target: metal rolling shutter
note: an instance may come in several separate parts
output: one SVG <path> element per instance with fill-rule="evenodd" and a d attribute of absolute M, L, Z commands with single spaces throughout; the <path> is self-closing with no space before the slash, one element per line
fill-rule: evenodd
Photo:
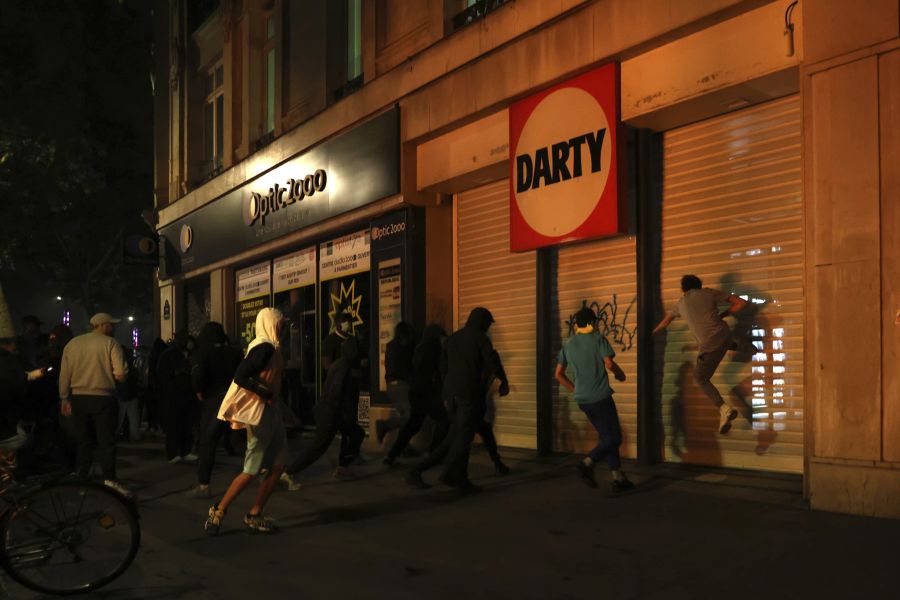
<path fill-rule="evenodd" d="M 558 248 L 554 267 L 556 284 L 552 297 L 552 309 L 555 316 L 554 323 L 559 326 L 552 335 L 554 358 L 569 336 L 574 314 L 585 302 L 601 315 L 601 328 L 616 352 L 616 360 L 628 376 L 626 382 L 617 382 L 610 376 L 623 433 L 622 456 L 635 457 L 637 450 L 637 392 L 636 388 L 637 344 L 636 329 L 638 308 L 637 303 L 636 256 L 635 238 L 629 237 L 601 240 Z M 554 450 L 569 452 L 585 452 L 597 444 L 597 434 L 570 394 L 553 381 Z"/>
<path fill-rule="evenodd" d="M 801 192 L 801 105 L 796 95 L 665 133 L 664 160 L 662 295 L 668 311 L 681 296 L 680 277 L 693 272 L 708 286 L 745 297 L 753 303 L 751 312 L 737 321 L 729 317 L 738 349 L 727 354 L 713 380 L 725 399 L 743 412 L 728 435 L 717 433 L 718 413 L 692 380 L 697 344 L 680 318 L 670 326 L 665 342 L 662 407 L 666 460 L 778 471 L 802 472 L 804 391 L 803 384 L 804 317 L 803 306 L 803 238 Z"/>
<path fill-rule="evenodd" d="M 459 194 L 456 201 L 457 279 L 457 315 L 459 327 L 464 324 L 470 311 L 477 306 L 484 306 L 492 312 L 496 321 L 490 332 L 494 346 L 500 354 L 510 382 L 511 392 L 508 396 L 496 399 L 495 433 L 499 444 L 513 447 L 536 448 L 536 388 L 535 365 L 536 337 L 536 258 L 534 252 L 514 253 L 509 252 L 509 205 L 508 182 L 504 180 Z"/>

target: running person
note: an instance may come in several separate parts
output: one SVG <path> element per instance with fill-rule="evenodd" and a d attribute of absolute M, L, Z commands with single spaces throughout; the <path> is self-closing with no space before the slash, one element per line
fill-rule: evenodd
<path fill-rule="evenodd" d="M 611 485 L 613 493 L 624 492 L 634 487 L 621 469 L 619 450 L 622 440 L 620 424 L 606 370 L 612 371 L 618 381 L 625 381 L 626 375 L 614 360 L 615 353 L 607 339 L 596 331 L 597 316 L 591 308 L 583 307 L 575 315 L 576 333 L 566 343 L 558 355 L 555 377 L 564 388 L 574 393 L 574 399 L 598 433 L 598 443 L 577 466 L 577 473 L 588 486 L 596 487 L 594 476 L 594 464 L 605 459 L 613 477 Z M 566 368 L 571 366 L 574 376 L 574 384 L 566 375 Z"/>
<path fill-rule="evenodd" d="M 284 320 L 279 310 L 264 307 L 258 314 L 256 320 L 256 337 L 249 346 L 245 357 L 236 370 L 234 380 L 219 409 L 218 418 L 229 422 L 234 429 L 247 428 L 247 445 L 242 473 L 236 476 L 220 501 L 210 508 L 205 530 L 211 535 L 217 534 L 230 505 L 265 466 L 269 471 L 261 481 L 255 501 L 243 520 L 246 526 L 255 532 L 270 533 L 276 529 L 273 521 L 263 515 L 264 508 L 284 469 L 287 443 L 280 407 L 280 399 L 283 365 L 278 334 Z"/>

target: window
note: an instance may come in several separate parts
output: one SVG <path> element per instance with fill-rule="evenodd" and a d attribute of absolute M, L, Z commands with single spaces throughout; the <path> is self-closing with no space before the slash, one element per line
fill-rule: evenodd
<path fill-rule="evenodd" d="M 273 133 L 275 129 L 275 92 L 276 63 L 275 34 L 276 28 L 274 16 L 270 15 L 266 17 L 266 39 L 263 49 L 263 55 L 265 58 L 264 83 L 265 87 L 264 100 L 264 118 L 263 120 L 264 128 L 263 134 L 267 136 Z"/>
<path fill-rule="evenodd" d="M 347 70 L 347 81 L 353 81 L 362 75 L 362 0 L 348 0 L 347 39 L 347 55 L 348 59 Z"/>
<path fill-rule="evenodd" d="M 214 175 L 221 171 L 224 146 L 224 71 L 220 62 L 207 71 L 205 78 L 205 86 L 206 96 L 204 108 L 204 126 L 203 171 L 206 176 Z"/>

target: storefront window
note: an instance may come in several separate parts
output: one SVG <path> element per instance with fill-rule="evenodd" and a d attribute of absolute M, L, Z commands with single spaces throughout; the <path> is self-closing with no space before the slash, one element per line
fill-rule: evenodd
<path fill-rule="evenodd" d="M 184 284 L 185 312 L 185 321 L 180 325 L 191 335 L 196 336 L 205 323 L 210 320 L 211 301 L 210 296 L 210 277 L 206 275 L 189 280 Z"/>
<path fill-rule="evenodd" d="M 361 355 L 361 364 L 363 373 L 360 382 L 361 391 L 369 391 L 369 363 L 368 351 L 371 331 L 369 322 L 371 303 L 369 274 L 370 264 L 370 248 L 369 231 L 365 230 L 320 245 L 320 261 L 319 265 L 322 335 L 323 339 L 335 331 L 335 323 L 338 315 L 344 313 L 351 317 L 351 333 L 358 338 Z"/>
<path fill-rule="evenodd" d="M 261 309 L 270 306 L 270 296 L 271 284 L 270 265 L 268 261 L 235 272 L 236 292 L 236 325 L 238 342 L 244 350 L 255 337 L 256 333 L 255 328 L 256 316 Z"/>
<path fill-rule="evenodd" d="M 274 307 L 281 311 L 285 319 L 280 341 L 285 363 L 284 398 L 288 405 L 304 422 L 312 421 L 312 409 L 315 403 L 316 393 L 316 297 L 316 248 L 312 247 L 274 260 L 273 269 Z"/>

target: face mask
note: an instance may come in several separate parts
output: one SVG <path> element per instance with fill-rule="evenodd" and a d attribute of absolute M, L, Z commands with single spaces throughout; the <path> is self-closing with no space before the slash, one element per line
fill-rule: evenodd
<path fill-rule="evenodd" d="M 339 326 L 339 330 L 344 333 L 346 333 L 350 331 L 350 327 L 351 327 L 349 322 L 343 321 Z"/>

